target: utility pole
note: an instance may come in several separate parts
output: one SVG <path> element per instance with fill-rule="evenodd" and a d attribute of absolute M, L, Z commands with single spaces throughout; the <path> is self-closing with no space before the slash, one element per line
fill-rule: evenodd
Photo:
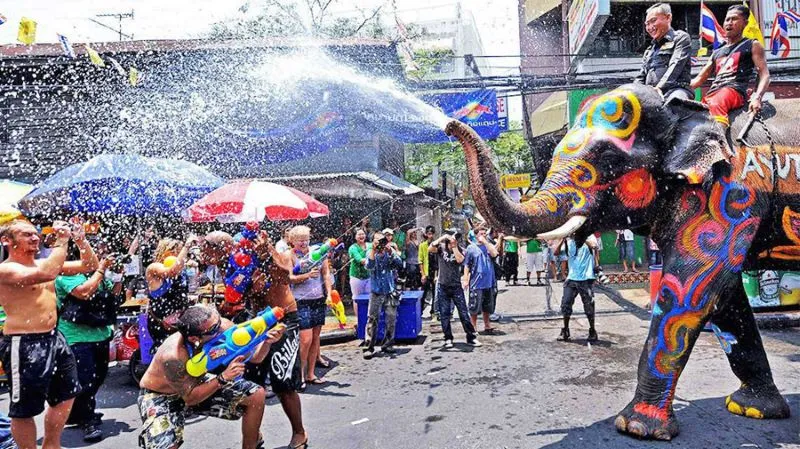
<path fill-rule="evenodd" d="M 129 34 L 123 33 L 123 28 L 122 23 L 123 19 L 134 19 L 134 11 L 133 9 L 128 13 L 111 13 L 97 14 L 96 17 L 110 17 L 118 19 L 118 29 L 99 21 L 89 17 L 89 20 L 103 27 L 113 31 L 119 35 L 119 41 L 123 41 L 123 37 L 130 40 L 133 40 L 133 35 Z"/>

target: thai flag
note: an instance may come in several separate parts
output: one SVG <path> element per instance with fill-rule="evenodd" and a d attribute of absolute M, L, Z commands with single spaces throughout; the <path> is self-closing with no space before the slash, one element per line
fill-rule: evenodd
<path fill-rule="evenodd" d="M 713 45 L 713 50 L 724 45 L 725 31 L 718 23 L 712 11 L 701 2 L 701 17 L 700 32 L 701 40 L 705 40 Z"/>
<path fill-rule="evenodd" d="M 782 58 L 788 57 L 790 50 L 790 42 L 788 34 L 788 27 L 785 13 L 776 13 L 770 38 L 771 50 L 772 55 L 777 55 L 781 47 L 785 47 L 780 56 Z"/>
<path fill-rule="evenodd" d="M 797 11 L 791 10 L 787 10 L 782 13 L 785 17 L 787 21 L 794 23 L 800 23 L 800 15 Z"/>

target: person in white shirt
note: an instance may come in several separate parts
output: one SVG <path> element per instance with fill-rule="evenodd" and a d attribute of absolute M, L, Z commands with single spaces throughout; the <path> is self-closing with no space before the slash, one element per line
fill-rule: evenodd
<path fill-rule="evenodd" d="M 632 271 L 637 273 L 635 257 L 634 234 L 630 229 L 625 229 L 621 230 L 617 230 L 617 235 L 616 244 L 619 250 L 619 258 L 621 259 L 623 266 L 623 272 L 626 273 L 629 271 L 628 264 L 629 262 Z"/>

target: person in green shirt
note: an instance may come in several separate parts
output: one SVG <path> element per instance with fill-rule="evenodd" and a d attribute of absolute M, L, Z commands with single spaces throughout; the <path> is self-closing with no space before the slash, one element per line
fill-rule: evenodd
<path fill-rule="evenodd" d="M 94 326 L 70 321 L 61 317 L 61 312 L 68 301 L 88 301 L 99 300 L 100 294 L 110 294 L 121 299 L 123 294 L 121 267 L 118 273 L 113 273 L 117 282 L 113 283 L 105 278 L 105 274 L 114 264 L 114 259 L 105 256 L 101 261 L 98 269 L 90 275 L 82 274 L 58 276 L 55 281 L 55 287 L 59 317 L 57 328 L 63 334 L 75 357 L 78 376 L 82 391 L 75 399 L 67 423 L 82 426 L 85 442 L 95 442 L 101 440 L 103 436 L 100 426 L 100 416 L 95 413 L 97 392 L 103 383 L 108 372 L 109 356 L 109 345 L 113 332 L 113 324 Z"/>
<path fill-rule="evenodd" d="M 536 285 L 541 285 L 541 275 L 544 271 L 544 261 L 541 246 L 539 241 L 535 239 L 529 239 L 526 244 L 526 278 L 528 286 L 533 285 L 530 280 L 531 272 L 536 272 Z"/>
<path fill-rule="evenodd" d="M 419 245 L 418 252 L 418 260 L 420 268 L 421 282 L 423 289 L 421 311 L 422 318 L 429 318 L 434 311 L 433 298 L 428 302 L 427 298 L 428 294 L 435 295 L 435 271 L 431 269 L 429 253 L 429 247 L 434 238 L 435 230 L 434 226 L 427 226 L 424 235 L 425 240 Z M 430 310 L 426 315 L 426 305 L 432 305 Z"/>
<path fill-rule="evenodd" d="M 389 228 L 392 229 L 394 237 L 393 241 L 398 247 L 401 253 L 401 257 L 404 261 L 406 260 L 405 245 L 407 238 L 407 233 L 401 229 L 397 219 L 391 219 Z"/>
<path fill-rule="evenodd" d="M 355 238 L 356 242 L 352 244 L 348 250 L 348 254 L 350 258 L 350 265 L 349 269 L 350 281 L 349 281 L 353 299 L 354 314 L 358 317 L 358 307 L 356 299 L 357 296 L 370 293 L 369 271 L 366 269 L 367 253 L 369 246 L 366 242 L 367 234 L 364 229 L 360 228 L 355 231 Z"/>
<path fill-rule="evenodd" d="M 506 238 L 504 246 L 504 259 L 503 270 L 507 287 L 511 282 L 512 277 L 513 279 L 513 285 L 517 285 L 518 281 L 518 277 L 519 255 L 518 256 L 519 245 L 518 240 L 510 240 Z"/>

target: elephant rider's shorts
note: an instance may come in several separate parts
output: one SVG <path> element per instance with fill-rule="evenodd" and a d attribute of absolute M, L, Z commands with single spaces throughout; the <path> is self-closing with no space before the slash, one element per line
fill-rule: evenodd
<path fill-rule="evenodd" d="M 138 401 L 139 410 L 143 425 L 139 440 L 139 446 L 146 449 L 166 449 L 178 447 L 183 443 L 185 422 L 187 412 L 229 420 L 237 420 L 242 417 L 244 409 L 241 405 L 243 401 L 258 391 L 260 387 L 255 383 L 239 378 L 218 390 L 211 396 L 196 406 L 188 407 L 178 394 L 167 394 L 141 389 Z M 215 377 L 207 373 L 203 378 L 203 382 L 208 382 Z"/>
<path fill-rule="evenodd" d="M 583 305 L 584 312 L 588 316 L 594 316 L 595 310 L 595 306 L 592 287 L 595 279 L 584 280 L 580 281 L 567 279 L 563 288 L 563 295 L 561 305 L 561 314 L 571 317 L 573 305 L 577 296 L 580 295 Z"/>
<path fill-rule="evenodd" d="M 702 102 L 708 106 L 711 116 L 718 122 L 727 127 L 730 125 L 728 115 L 731 110 L 742 107 L 745 103 L 743 95 L 738 91 L 730 87 L 723 87 L 708 93 L 703 98 Z"/>
<path fill-rule="evenodd" d="M 0 341 L 0 359 L 9 378 L 9 388 L 11 399 L 8 416 L 14 418 L 30 418 L 38 415 L 44 411 L 45 401 L 53 406 L 78 396 L 81 391 L 81 387 L 78 377 L 75 357 L 61 332 L 55 329 L 49 332 L 34 334 L 4 335 Z"/>

